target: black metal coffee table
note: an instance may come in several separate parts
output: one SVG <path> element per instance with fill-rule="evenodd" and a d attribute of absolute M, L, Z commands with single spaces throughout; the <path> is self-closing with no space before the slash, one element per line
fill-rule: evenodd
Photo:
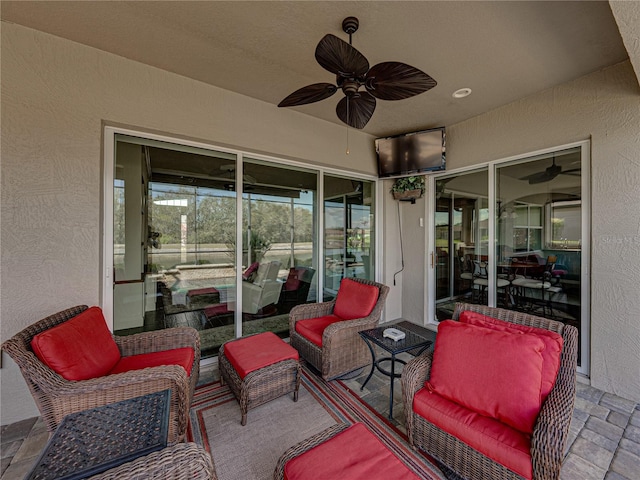
<path fill-rule="evenodd" d="M 81 479 L 97 474 L 167 446 L 168 425 L 170 406 L 170 389 L 67 415 L 56 429 L 30 473 L 26 478 L 30 480 L 63 479 Z"/>
<path fill-rule="evenodd" d="M 402 375 L 395 373 L 395 363 L 399 362 L 404 365 L 406 362 L 395 357 L 402 352 L 408 352 L 415 356 L 419 355 L 432 345 L 433 342 L 402 326 L 387 324 L 387 325 L 359 332 L 360 335 L 368 346 L 372 356 L 372 365 L 371 370 L 361 388 L 363 390 L 373 374 L 376 368 L 383 374 L 390 377 L 390 386 L 389 419 L 393 419 L 393 402 L 394 382 L 395 378 L 399 378 Z M 389 327 L 395 328 L 405 333 L 405 338 L 397 341 L 384 337 L 382 332 Z M 374 344 L 378 346 L 390 354 L 390 357 L 376 358 Z M 382 368 L 380 364 L 384 362 L 391 362 L 391 371 Z"/>

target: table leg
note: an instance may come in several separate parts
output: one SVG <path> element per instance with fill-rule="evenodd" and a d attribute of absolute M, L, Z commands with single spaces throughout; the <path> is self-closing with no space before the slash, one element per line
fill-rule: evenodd
<path fill-rule="evenodd" d="M 395 354 L 391 354 L 391 366 L 390 387 L 390 391 L 389 418 L 391 420 L 393 420 L 393 403 L 395 376 Z"/>
<path fill-rule="evenodd" d="M 366 338 L 362 337 L 369 349 L 371 353 L 372 357 L 372 361 L 371 370 L 365 381 L 362 385 L 360 389 L 362 391 L 363 391 L 366 385 L 372 376 L 376 367 L 376 361 L 375 352 L 371 344 Z"/>

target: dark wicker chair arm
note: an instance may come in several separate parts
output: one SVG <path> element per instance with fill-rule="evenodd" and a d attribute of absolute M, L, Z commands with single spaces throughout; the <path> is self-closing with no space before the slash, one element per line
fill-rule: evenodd
<path fill-rule="evenodd" d="M 273 476 L 274 480 L 283 480 L 284 476 L 284 465 L 290 460 L 302 454 L 320 444 L 332 438 L 349 427 L 349 425 L 344 423 L 338 423 L 310 437 L 286 450 L 279 459 Z"/>
<path fill-rule="evenodd" d="M 116 343 L 120 349 L 122 355 L 127 356 L 186 347 L 192 347 L 198 356 L 200 355 L 200 337 L 198 331 L 191 327 L 177 327 L 125 336 L 113 336 Z"/>
<path fill-rule="evenodd" d="M 575 327 L 566 325 L 563 332 L 563 347 L 560 367 L 555 385 L 546 400 L 539 415 L 532 437 L 532 460 L 534 467 L 534 480 L 541 480 L 549 478 L 559 478 L 564 452 L 566 445 L 574 406 L 576 385 L 576 370 L 578 342 L 578 331 Z"/>
<path fill-rule="evenodd" d="M 407 431 L 409 443 L 413 446 L 413 400 L 416 392 L 422 388 L 429 376 L 433 355 L 433 351 L 427 351 L 422 354 L 409 361 L 404 367 L 402 372 L 401 379 L 402 396 L 404 405 L 406 431 Z"/>
<path fill-rule="evenodd" d="M 300 320 L 319 317 L 332 314 L 335 303 L 335 299 L 331 301 L 319 303 L 303 304 L 295 306 L 289 313 L 289 321 L 290 329 L 295 330 L 295 323 Z"/>
<path fill-rule="evenodd" d="M 211 457 L 204 448 L 194 443 L 181 443 L 147 455 L 109 470 L 101 474 L 89 477 L 89 480 L 150 480 L 154 479 L 175 480 L 216 480 L 217 478 L 214 466 Z"/>

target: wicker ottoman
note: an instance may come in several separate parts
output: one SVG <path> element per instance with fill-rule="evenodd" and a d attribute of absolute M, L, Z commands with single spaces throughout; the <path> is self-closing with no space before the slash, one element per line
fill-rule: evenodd
<path fill-rule="evenodd" d="M 297 402 L 300 379 L 300 366 L 298 352 L 272 332 L 266 332 L 226 342 L 221 347 L 219 353 L 219 368 L 222 384 L 227 383 L 239 402 L 242 416 L 241 425 L 246 425 L 247 411 L 276 398 L 291 392 L 295 393 L 293 399 Z"/>
<path fill-rule="evenodd" d="M 310 478 L 341 478 L 353 480 L 419 480 L 420 477 L 410 470 L 404 463 L 361 423 L 351 425 L 337 424 L 288 449 L 279 459 L 274 474 L 274 480 L 306 480 Z"/>

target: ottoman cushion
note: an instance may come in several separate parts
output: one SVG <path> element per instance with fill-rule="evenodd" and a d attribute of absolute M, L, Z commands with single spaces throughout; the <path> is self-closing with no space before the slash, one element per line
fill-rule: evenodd
<path fill-rule="evenodd" d="M 416 480 L 420 478 L 412 472 L 361 423 L 356 423 L 334 437 L 318 445 L 287 462 L 284 468 L 284 480 L 301 480 L 310 478 L 310 472 L 314 472 L 312 478 L 322 478 L 360 480 Z"/>
<path fill-rule="evenodd" d="M 296 349 L 286 343 L 271 331 L 227 342 L 224 347 L 224 354 L 240 377 L 243 380 L 249 373 L 288 359 L 299 360 L 299 355 Z"/>

